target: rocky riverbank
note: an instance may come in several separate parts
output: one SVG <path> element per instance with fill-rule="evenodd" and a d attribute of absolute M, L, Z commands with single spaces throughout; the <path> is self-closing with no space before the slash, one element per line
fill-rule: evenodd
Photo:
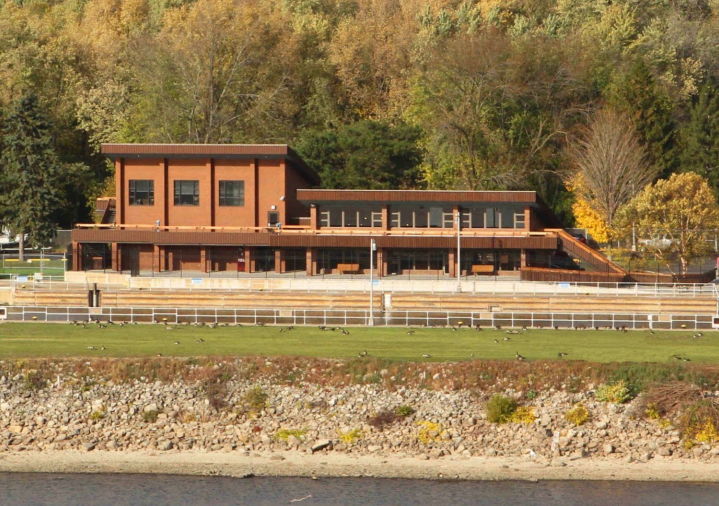
<path fill-rule="evenodd" d="M 251 454 L 255 452 L 275 452 L 279 460 L 285 452 L 407 455 L 422 459 L 438 459 L 446 457 L 518 457 L 537 462 L 554 462 L 560 459 L 605 457 L 625 461 L 645 461 L 659 457 L 667 459 L 715 459 L 719 450 L 705 443 L 686 449 L 676 428 L 634 416 L 632 404 L 618 405 L 596 401 L 591 392 L 546 391 L 520 402 L 533 410 L 529 423 L 488 423 L 483 394 L 466 390 L 447 392 L 403 387 L 390 391 L 379 385 L 357 385 L 341 387 L 324 387 L 316 385 L 278 386 L 269 383 L 227 379 L 220 390 L 210 393 L 206 383 L 168 382 L 137 380 L 125 384 L 94 383 L 90 377 L 81 382 L 58 379 L 54 384 L 35 390 L 29 389 L 22 373 L 11 377 L 0 377 L 0 452 L 69 450 L 94 451 L 128 451 L 151 450 L 174 452 L 197 450 Z M 591 419 L 577 427 L 564 417 L 579 402 L 587 408 Z M 405 406 L 404 416 L 392 416 L 384 423 L 377 422 L 377 414 L 397 412 L 398 406 Z"/>

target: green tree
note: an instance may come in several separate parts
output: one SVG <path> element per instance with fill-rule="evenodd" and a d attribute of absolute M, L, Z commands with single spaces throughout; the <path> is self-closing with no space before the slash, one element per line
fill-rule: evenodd
<path fill-rule="evenodd" d="M 421 133 L 417 128 L 403 124 L 393 126 L 386 123 L 366 120 L 340 127 L 336 130 L 309 134 L 296 147 L 301 156 L 319 172 L 323 188 L 372 189 L 386 189 L 411 188 L 417 185 L 418 167 L 421 161 L 421 151 L 417 143 Z"/>
<path fill-rule="evenodd" d="M 628 232 L 634 226 L 639 237 L 646 238 L 646 246 L 668 264 L 667 253 L 675 253 L 680 258 L 682 274 L 686 274 L 690 261 L 709 252 L 709 238 L 713 237 L 714 231 L 719 224 L 719 206 L 707 180 L 692 172 L 672 174 L 668 180 L 660 179 L 653 185 L 649 185 L 632 200 L 622 212 L 619 221 L 623 222 Z"/>
<path fill-rule="evenodd" d="M 621 77 L 619 85 L 615 88 L 613 100 L 615 108 L 628 113 L 646 149 L 649 164 L 655 166 L 661 177 L 667 177 L 677 169 L 675 123 L 672 117 L 672 105 L 669 99 L 664 95 L 647 67 L 641 59 L 633 62 L 627 74 Z"/>
<path fill-rule="evenodd" d="M 710 184 L 715 190 L 719 189 L 719 95 L 716 91 L 716 84 L 712 82 L 707 82 L 702 87 L 699 94 L 694 100 L 691 108 L 689 120 L 681 130 L 683 149 L 680 159 L 682 171 L 689 171 L 697 173 L 708 180 Z"/>
<path fill-rule="evenodd" d="M 48 245 L 54 237 L 56 229 L 54 214 L 61 205 L 61 166 L 54 149 L 50 133 L 51 129 L 49 122 L 43 117 L 37 97 L 31 94 L 22 97 L 18 100 L 2 125 L 2 150 L 0 158 L 0 166 L 2 178 L 2 194 L 1 199 L 5 209 L 4 221 L 9 227 L 12 233 L 20 235 L 20 260 L 24 259 L 24 235 L 29 234 L 30 243 L 34 248 Z"/>

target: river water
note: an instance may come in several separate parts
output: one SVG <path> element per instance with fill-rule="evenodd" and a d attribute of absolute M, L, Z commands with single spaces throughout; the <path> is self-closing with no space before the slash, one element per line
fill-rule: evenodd
<path fill-rule="evenodd" d="M 92 506 L 97 505 L 120 506 L 210 506 L 241 505 L 262 506 L 290 504 L 305 506 L 329 505 L 348 506 L 394 506 L 403 505 L 440 506 L 607 506 L 704 506 L 719 505 L 719 484 L 656 482 L 546 481 L 535 483 L 516 481 L 488 482 L 461 482 L 388 479 L 346 478 L 312 480 L 305 478 L 251 478 L 199 477 L 156 475 L 112 475 L 0 474 L 0 506 Z"/>

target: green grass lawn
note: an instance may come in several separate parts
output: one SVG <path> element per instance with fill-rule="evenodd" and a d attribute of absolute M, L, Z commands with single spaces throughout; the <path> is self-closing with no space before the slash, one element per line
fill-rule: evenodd
<path fill-rule="evenodd" d="M 529 360 L 556 359 L 559 352 L 568 353 L 564 360 L 583 360 L 595 362 L 673 362 L 672 354 L 687 357 L 693 362 L 719 363 L 719 332 L 706 332 L 696 339 L 693 331 L 631 331 L 624 333 L 616 331 L 533 330 L 510 336 L 505 331 L 464 329 L 386 328 L 348 328 L 349 336 L 338 331 L 322 331 L 315 327 L 298 327 L 280 332 L 280 327 L 257 327 L 253 326 L 217 328 L 180 326 L 168 332 L 163 325 L 137 325 L 81 328 L 70 324 L 25 323 L 2 323 L 0 327 L 0 358 L 43 357 L 131 357 L 163 355 L 169 357 L 220 355 L 288 355 L 345 358 L 356 357 L 365 350 L 372 357 L 395 360 L 430 361 L 453 361 L 479 359 L 514 359 L 517 351 Z M 423 358 L 422 354 L 429 354 L 432 358 Z M 89 345 L 98 349 L 89 350 Z"/>

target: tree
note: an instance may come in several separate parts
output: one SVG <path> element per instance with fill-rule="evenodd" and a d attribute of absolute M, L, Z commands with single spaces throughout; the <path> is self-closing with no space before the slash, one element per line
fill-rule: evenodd
<path fill-rule="evenodd" d="M 682 170 L 694 172 L 707 179 L 714 190 L 719 189 L 719 96 L 714 83 L 708 82 L 702 86 L 699 94 L 695 99 L 690 110 L 690 118 L 681 131 L 681 135 L 684 147 L 680 158 Z"/>
<path fill-rule="evenodd" d="M 56 226 L 53 215 L 63 202 L 60 196 L 62 183 L 60 164 L 52 144 L 50 124 L 43 116 L 36 96 L 31 94 L 20 98 L 2 125 L 2 151 L 0 157 L 0 166 L 2 178 L 2 194 L 1 199 L 6 211 L 4 218 L 12 233 L 20 235 L 20 260 L 24 259 L 24 235 L 29 234 L 30 243 L 34 248 L 48 245 L 55 236 Z"/>
<path fill-rule="evenodd" d="M 626 204 L 654 178 L 656 170 L 647 163 L 645 150 L 639 143 L 639 139 L 633 126 L 625 116 L 609 110 L 601 110 L 595 114 L 593 121 L 569 153 L 577 170 L 575 192 L 594 209 L 611 230 L 616 215 L 620 208 Z"/>
<path fill-rule="evenodd" d="M 675 253 L 680 258 L 682 274 L 686 274 L 690 260 L 710 252 L 708 238 L 713 237 L 714 231 L 719 224 L 719 208 L 715 197 L 706 179 L 693 172 L 674 174 L 667 180 L 659 180 L 653 185 L 649 185 L 633 199 L 623 212 L 620 221 L 624 223 L 627 229 L 634 225 L 639 236 L 648 238 L 646 246 L 667 263 L 667 253 Z"/>
<path fill-rule="evenodd" d="M 298 152 L 306 162 L 319 172 L 323 188 L 391 189 L 416 187 L 418 176 L 418 167 L 421 161 L 421 151 L 417 143 L 421 133 L 417 128 L 403 124 L 393 126 L 383 122 L 367 121 L 360 121 L 353 124 L 344 126 L 336 130 L 310 134 L 296 146 Z"/>

